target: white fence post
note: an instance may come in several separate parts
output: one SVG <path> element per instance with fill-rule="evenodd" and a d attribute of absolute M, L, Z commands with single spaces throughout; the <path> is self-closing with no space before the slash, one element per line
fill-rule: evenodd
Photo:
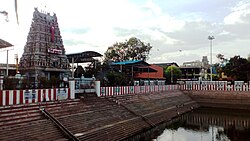
<path fill-rule="evenodd" d="M 100 97 L 100 81 L 95 81 L 95 91 L 98 97 Z"/>
<path fill-rule="evenodd" d="M 70 93 L 70 97 L 67 98 L 69 99 L 75 99 L 75 80 L 74 79 L 70 79 L 69 82 Z"/>

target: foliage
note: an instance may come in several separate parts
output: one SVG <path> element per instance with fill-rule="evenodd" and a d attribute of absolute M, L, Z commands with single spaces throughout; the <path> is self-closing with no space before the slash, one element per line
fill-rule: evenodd
<path fill-rule="evenodd" d="M 106 76 L 108 80 L 107 85 L 110 86 L 124 86 L 130 84 L 131 81 L 128 79 L 127 79 L 125 74 L 124 73 L 114 72 L 108 72 L 106 75 Z"/>
<path fill-rule="evenodd" d="M 231 77 L 235 79 L 236 80 L 245 81 L 249 81 L 250 79 L 250 63 L 247 59 L 243 58 L 242 58 L 239 56 L 235 56 L 231 58 L 230 58 L 229 62 L 223 67 L 222 66 L 222 70 L 226 75 Z"/>
<path fill-rule="evenodd" d="M 50 84 L 49 80 L 45 77 L 38 77 L 38 88 L 50 88 L 51 87 Z"/>
<path fill-rule="evenodd" d="M 50 84 L 52 87 L 53 88 L 59 87 L 60 83 L 60 79 L 55 76 L 52 76 L 49 82 L 50 82 Z"/>
<path fill-rule="evenodd" d="M 225 55 L 222 54 L 217 54 L 216 56 L 220 61 L 222 63 L 228 60 L 223 56 Z"/>
<path fill-rule="evenodd" d="M 134 37 L 133 37 L 128 40 L 128 41 L 116 43 L 112 45 L 114 46 L 109 47 L 105 53 L 105 55 L 104 62 L 113 61 L 133 60 L 147 60 L 149 56 L 149 53 L 152 47 L 149 43 L 145 43 L 141 41 L 141 40 Z"/>
<path fill-rule="evenodd" d="M 221 78 L 221 72 L 220 74 L 221 70 L 221 67 L 219 63 L 215 63 L 214 65 L 215 71 L 218 73 L 216 74 L 212 74 L 212 78 L 213 76 L 212 80 L 216 81 L 220 79 L 218 78 Z M 210 69 L 209 72 L 210 74 Z"/>
<path fill-rule="evenodd" d="M 13 78 L 5 77 L 3 81 L 3 89 L 8 90 L 12 90 L 16 89 L 19 82 L 19 79 L 15 78 Z"/>
<path fill-rule="evenodd" d="M 102 70 L 103 66 L 102 66 L 100 61 L 99 60 L 95 60 L 97 61 L 90 63 L 86 68 L 85 66 L 85 70 L 84 77 L 88 77 L 89 78 L 93 76 L 93 75 L 96 76 L 97 76 L 98 72 L 100 72 Z"/>
<path fill-rule="evenodd" d="M 77 67 L 74 73 L 74 77 L 76 78 L 80 78 L 85 72 L 82 66 L 77 66 Z"/>
<path fill-rule="evenodd" d="M 176 83 L 177 79 L 180 78 L 181 78 L 182 73 L 180 69 L 178 67 L 171 65 L 173 66 L 168 66 L 168 67 L 164 69 L 164 75 L 166 78 L 166 80 L 168 84 L 171 83 Z"/>
<path fill-rule="evenodd" d="M 27 78 L 23 78 L 21 81 L 21 89 L 24 89 L 31 88 L 31 81 Z"/>

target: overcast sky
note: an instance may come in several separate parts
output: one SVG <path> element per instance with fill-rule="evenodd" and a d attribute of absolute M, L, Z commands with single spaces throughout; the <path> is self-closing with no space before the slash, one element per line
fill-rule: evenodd
<path fill-rule="evenodd" d="M 96 51 L 102 54 L 107 50 L 107 48 L 116 42 L 122 42 L 131 37 L 136 37 L 144 42 L 149 43 L 153 46 L 149 61 L 150 63 L 167 62 L 176 62 L 180 65 L 186 61 L 202 60 L 202 56 L 207 56 L 210 61 L 210 49 L 208 36 L 212 34 L 215 38 L 213 41 L 213 62 L 217 62 L 216 54 L 220 53 L 225 55 L 228 58 L 238 55 L 246 58 L 250 51 L 250 0 L 212 0 L 208 1 L 200 0 L 87 0 L 19 0 L 18 5 L 19 19 L 20 25 L 16 24 L 14 12 L 14 0 L 0 0 L 0 11 L 4 10 L 9 13 L 9 22 L 5 22 L 5 17 L 0 14 L 0 38 L 8 41 L 14 45 L 14 49 L 10 51 L 9 59 L 10 63 L 14 63 L 14 53 L 21 57 L 29 30 L 34 10 L 34 6 L 51 13 L 56 13 L 64 45 L 67 53 L 73 53 L 87 51 Z M 6 52 L 0 52 L 0 62 L 6 63 Z"/>

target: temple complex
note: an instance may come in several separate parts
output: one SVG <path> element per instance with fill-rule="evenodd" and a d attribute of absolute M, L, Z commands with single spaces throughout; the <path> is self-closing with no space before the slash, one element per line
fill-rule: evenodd
<path fill-rule="evenodd" d="M 65 50 L 59 28 L 56 14 L 50 15 L 50 13 L 45 12 L 41 12 L 36 8 L 35 8 L 31 25 L 26 44 L 24 48 L 24 52 L 20 60 L 19 69 L 22 74 L 26 75 L 29 79 L 33 79 L 37 82 L 37 77 L 46 77 L 50 79 L 52 75 L 60 78 L 66 77 L 70 74 L 69 63 L 65 54 Z"/>

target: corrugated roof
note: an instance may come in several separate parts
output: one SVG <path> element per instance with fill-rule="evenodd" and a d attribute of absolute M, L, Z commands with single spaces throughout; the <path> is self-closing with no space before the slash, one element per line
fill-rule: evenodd
<path fill-rule="evenodd" d="M 124 65 L 135 64 L 141 62 L 143 62 L 143 60 L 127 60 L 129 61 L 116 62 L 112 62 L 111 66 L 112 65 Z"/>
<path fill-rule="evenodd" d="M 96 60 L 92 57 L 99 57 L 103 56 L 99 53 L 94 51 L 86 51 L 84 52 L 76 53 L 68 54 L 66 55 L 69 61 L 69 63 L 72 63 L 72 58 L 74 58 L 74 63 L 79 63 L 92 62 Z"/>
<path fill-rule="evenodd" d="M 0 48 L 4 48 L 14 46 L 8 42 L 4 40 L 0 39 Z"/>

